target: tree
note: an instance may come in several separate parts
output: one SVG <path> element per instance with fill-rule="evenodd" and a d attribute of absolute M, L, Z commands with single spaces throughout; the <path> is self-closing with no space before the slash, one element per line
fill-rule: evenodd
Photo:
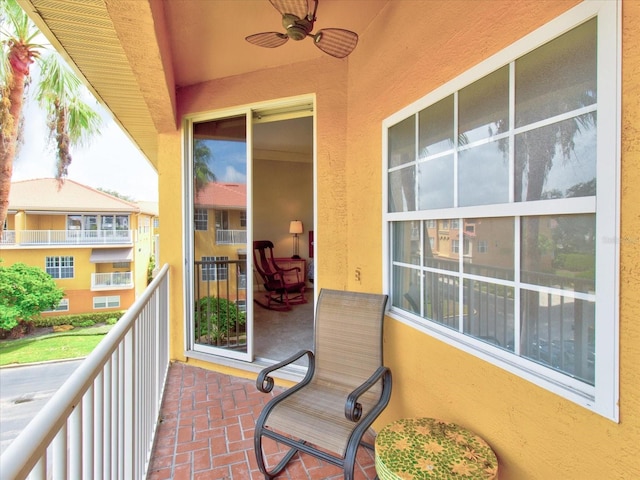
<path fill-rule="evenodd" d="M 123 200 L 130 202 L 135 202 L 135 200 L 131 197 L 127 195 L 123 194 L 120 193 L 116 191 L 98 187 L 97 190 L 120 199 Z"/>
<path fill-rule="evenodd" d="M 200 191 L 203 188 L 209 183 L 216 180 L 215 174 L 210 169 L 208 165 L 212 155 L 211 151 L 204 141 L 200 140 L 196 140 L 194 143 L 194 179 L 196 192 Z"/>
<path fill-rule="evenodd" d="M 36 60 L 41 62 L 41 76 L 36 95 L 39 106 L 46 112 L 50 134 L 50 140 L 55 141 L 57 161 L 57 179 L 65 178 L 71 160 L 70 147 L 75 144 L 81 144 L 98 131 L 101 123 L 100 116 L 82 100 L 82 83 L 62 61 L 59 55 L 33 42 L 40 32 L 14 0 L 0 0 L 0 45 L 1 49 L 0 68 L 0 240 L 2 233 L 2 229 L 7 213 L 12 174 L 19 141 L 23 133 L 23 105 L 30 76 L 30 67 Z"/>
<path fill-rule="evenodd" d="M 44 311 L 54 309 L 64 296 L 63 290 L 57 286 L 51 276 L 39 268 L 20 263 L 7 267 L 0 265 L 0 330 L 12 330 L 19 322 L 30 320 Z"/>

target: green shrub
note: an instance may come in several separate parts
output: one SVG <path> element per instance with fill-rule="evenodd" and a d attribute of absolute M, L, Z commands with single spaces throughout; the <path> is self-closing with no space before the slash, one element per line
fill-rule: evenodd
<path fill-rule="evenodd" d="M 202 339 L 210 343 L 216 343 L 225 339 L 230 332 L 234 331 L 237 325 L 246 325 L 246 313 L 239 310 L 236 304 L 225 299 L 214 297 L 206 297 L 201 299 L 196 303 L 195 322 L 195 331 L 196 339 Z"/>
<path fill-rule="evenodd" d="M 81 320 L 83 321 L 77 320 L 76 320 L 71 324 L 75 327 L 88 327 L 96 325 L 94 324 L 96 323 L 92 320 L 89 319 L 85 320 Z"/>
<path fill-rule="evenodd" d="M 574 272 L 579 272 L 592 271 L 595 267 L 595 257 L 593 254 L 571 253 L 559 254 L 554 263 L 555 267 Z"/>
<path fill-rule="evenodd" d="M 103 323 L 113 324 L 125 313 L 124 311 L 118 312 L 109 311 L 111 312 L 95 312 L 79 314 L 41 317 L 34 320 L 35 327 L 51 327 L 59 325 L 65 325 L 84 326 L 80 324 L 91 322 L 88 326 Z M 109 321 L 113 321 L 113 323 L 108 323 Z"/>

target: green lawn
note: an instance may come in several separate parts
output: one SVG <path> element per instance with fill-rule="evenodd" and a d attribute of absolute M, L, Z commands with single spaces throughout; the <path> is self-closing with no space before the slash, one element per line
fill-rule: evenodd
<path fill-rule="evenodd" d="M 55 360 L 83 357 L 88 355 L 104 337 L 113 325 L 101 325 L 92 327 L 78 328 L 67 332 L 55 333 L 34 337 L 29 337 L 12 340 L 0 340 L 0 366 L 15 364 L 23 364 Z"/>

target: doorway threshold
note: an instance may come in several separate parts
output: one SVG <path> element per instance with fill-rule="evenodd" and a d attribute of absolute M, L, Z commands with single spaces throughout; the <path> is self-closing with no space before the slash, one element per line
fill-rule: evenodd
<path fill-rule="evenodd" d="M 246 362 L 246 361 L 192 351 L 189 351 L 184 353 L 186 357 L 195 359 L 212 364 L 223 366 L 254 373 L 257 375 L 261 370 L 278 362 L 278 360 L 256 357 L 253 362 Z M 307 371 L 307 366 L 295 364 L 291 364 L 271 373 L 271 376 L 277 379 L 295 382 L 301 381 L 304 377 Z"/>

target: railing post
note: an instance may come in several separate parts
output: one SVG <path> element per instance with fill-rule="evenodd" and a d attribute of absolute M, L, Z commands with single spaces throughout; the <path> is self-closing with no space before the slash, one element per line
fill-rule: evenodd
<path fill-rule="evenodd" d="M 122 415 L 124 419 L 123 432 L 122 441 L 123 439 L 123 460 L 124 478 L 135 478 L 134 469 L 134 456 L 135 452 L 134 433 L 134 422 L 136 421 L 134 409 L 135 407 L 135 375 L 136 367 L 134 341 L 137 336 L 138 325 L 134 325 L 124 338 L 124 373 L 123 380 L 124 388 L 122 393 L 124 402 Z"/>

